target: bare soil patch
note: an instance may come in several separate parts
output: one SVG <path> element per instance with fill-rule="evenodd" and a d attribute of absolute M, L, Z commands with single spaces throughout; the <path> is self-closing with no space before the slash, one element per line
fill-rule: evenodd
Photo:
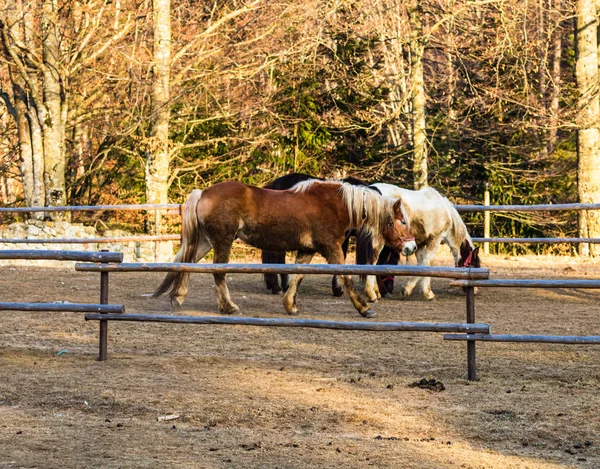
<path fill-rule="evenodd" d="M 478 383 L 466 382 L 466 344 L 443 341 L 441 334 L 389 332 L 384 333 L 248 327 L 126 323 L 109 324 L 109 361 L 96 362 L 98 324 L 69 313 L 1 313 L 0 330 L 0 467 L 281 468 L 519 468 L 600 467 L 600 347 L 478 343 Z M 491 323 L 497 333 L 599 334 L 600 291 L 592 290 L 485 289 L 476 296 L 477 320 Z M 43 301 L 98 302 L 99 276 L 66 268 L 0 267 L 0 301 Z M 437 299 L 431 303 L 416 295 L 402 302 L 398 296 L 376 303 L 377 320 L 461 322 L 465 319 L 465 297 L 448 287 L 448 280 L 432 280 Z M 508 258 L 488 256 L 484 261 L 496 278 L 600 278 L 600 264 L 571 258 L 534 257 Z M 110 303 L 124 303 L 129 313 L 169 313 L 169 301 L 143 297 L 160 283 L 163 274 L 111 274 Z M 301 317 L 363 321 L 346 297 L 332 298 L 328 276 L 307 276 L 300 290 Z M 268 295 L 257 275 L 233 275 L 228 285 L 244 316 L 282 317 L 281 296 Z M 211 275 L 195 275 L 182 314 L 216 315 L 216 303 Z M 444 390 L 410 385 L 423 379 L 443 384 Z M 437 265 L 450 265 L 449 259 L 441 255 Z M 171 420 L 157 420 L 166 415 L 180 416 Z"/>

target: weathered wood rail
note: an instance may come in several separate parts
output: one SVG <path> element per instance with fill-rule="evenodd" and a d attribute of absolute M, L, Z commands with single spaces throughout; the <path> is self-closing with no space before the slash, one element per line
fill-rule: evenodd
<path fill-rule="evenodd" d="M 489 269 L 485 268 L 474 269 L 470 268 L 438 267 L 402 265 L 355 265 L 321 264 L 216 264 L 172 263 L 132 263 L 110 264 L 103 265 L 79 263 L 74 266 L 76 271 L 99 272 L 178 272 L 201 273 L 223 273 L 227 274 L 254 273 L 326 274 L 333 275 L 345 274 L 354 275 L 383 275 L 406 276 L 423 276 L 456 279 L 489 279 Z"/>
<path fill-rule="evenodd" d="M 137 314 L 105 314 L 89 313 L 85 315 L 85 320 L 110 320 L 138 322 L 178 323 L 206 325 L 237 325 L 271 327 L 295 327 L 339 330 L 388 332 L 393 331 L 433 332 L 462 332 L 487 334 L 492 330 L 488 324 L 442 323 L 398 322 L 337 321 L 285 318 L 265 318 L 222 316 L 184 316 Z"/>
<path fill-rule="evenodd" d="M 472 321 L 475 322 L 474 288 L 541 288 L 545 289 L 556 288 L 600 289 L 600 279 L 490 279 L 484 280 L 470 279 L 468 280 L 456 280 L 451 282 L 451 286 L 464 287 L 467 291 L 467 313 Z M 467 345 L 474 348 L 477 341 L 490 342 L 537 343 L 567 344 L 576 345 L 593 345 L 600 344 L 600 336 L 576 336 L 554 335 L 514 334 L 495 334 L 488 333 L 444 334 L 444 340 L 467 341 Z M 476 379 L 476 368 L 474 362 L 472 367 L 469 362 L 469 379 Z M 474 351 L 472 359 L 474 361 Z"/>
<path fill-rule="evenodd" d="M 123 253 L 99 251 L 101 252 L 76 251 L 54 250 L 0 250 L 0 260 L 53 260 L 64 261 L 87 262 L 117 262 L 119 263 L 123 261 Z"/>
<path fill-rule="evenodd" d="M 8 302 L 0 302 L 0 310 L 5 311 L 41 312 L 63 312 L 86 313 L 104 313 L 121 314 L 125 312 L 125 305 L 113 304 L 94 304 L 72 303 L 30 303 Z"/>

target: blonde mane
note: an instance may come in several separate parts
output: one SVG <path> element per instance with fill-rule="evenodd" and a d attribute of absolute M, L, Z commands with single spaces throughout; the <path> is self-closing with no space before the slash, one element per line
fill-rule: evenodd
<path fill-rule="evenodd" d="M 343 202 L 348 211 L 352 228 L 362 228 L 373 234 L 381 234 L 386 224 L 394 218 L 393 207 L 395 202 L 394 198 L 384 197 L 366 186 L 356 186 L 342 181 L 330 179 L 326 180 L 318 180 L 314 179 L 301 182 L 290 188 L 296 192 L 303 192 L 307 191 L 316 184 L 335 184 L 340 186 L 339 190 L 342 196 Z M 400 208 L 408 226 L 409 220 L 408 215 L 403 206 Z"/>

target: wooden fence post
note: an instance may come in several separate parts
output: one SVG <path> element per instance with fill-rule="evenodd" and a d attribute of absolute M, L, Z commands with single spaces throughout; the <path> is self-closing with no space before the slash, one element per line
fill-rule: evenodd
<path fill-rule="evenodd" d="M 490 238 L 491 212 L 486 210 L 484 213 L 484 238 Z M 490 206 L 490 193 L 486 182 L 486 189 L 484 193 L 484 206 Z M 485 242 L 483 248 L 484 246 L 484 254 L 489 254 L 489 242 Z"/>
<path fill-rule="evenodd" d="M 467 354 L 468 376 L 468 381 L 474 381 L 477 379 L 476 362 L 476 341 L 472 340 L 467 340 Z M 466 323 L 475 323 L 475 312 L 474 287 L 470 286 L 466 288 Z"/>
<path fill-rule="evenodd" d="M 183 242 L 184 234 L 184 220 L 185 208 L 185 204 L 183 203 L 181 205 L 180 203 L 180 208 L 181 228 L 181 240 L 179 241 Z"/>
<path fill-rule="evenodd" d="M 98 361 L 105 361 L 107 358 L 108 332 L 108 320 L 101 320 L 99 323 L 99 350 Z M 102 271 L 100 275 L 100 304 L 108 304 L 109 282 L 108 272 Z M 104 252 L 105 250 L 101 250 Z"/>

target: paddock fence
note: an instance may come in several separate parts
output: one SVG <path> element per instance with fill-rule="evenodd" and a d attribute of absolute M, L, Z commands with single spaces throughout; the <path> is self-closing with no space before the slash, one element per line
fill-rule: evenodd
<path fill-rule="evenodd" d="M 185 210 L 185 204 L 131 204 L 127 205 L 70 206 L 50 207 L 0 207 L 0 214 L 5 213 L 71 212 L 100 211 L 144 211 L 154 214 L 155 234 L 114 237 L 79 238 L 8 238 L 2 239 L 2 243 L 11 244 L 91 244 L 141 242 L 153 242 L 158 243 L 166 241 L 180 241 L 183 234 L 161 234 L 160 213 L 166 211 L 166 215 L 177 216 L 182 220 Z M 489 252 L 489 243 L 526 244 L 558 244 L 562 243 L 577 244 L 600 244 L 600 238 L 578 237 L 557 237 L 551 238 L 531 237 L 527 238 L 509 237 L 490 237 L 490 214 L 496 212 L 535 212 L 600 210 L 600 204 L 570 203 L 566 204 L 508 205 L 454 205 L 460 213 L 484 213 L 484 237 L 472 237 L 474 242 L 483 243 L 485 253 Z"/>
<path fill-rule="evenodd" d="M 220 264 L 152 263 L 122 263 L 121 253 L 64 251 L 0 251 L 0 259 L 13 259 L 17 257 L 27 260 L 47 259 L 76 260 L 75 270 L 82 272 L 98 272 L 100 276 L 100 304 L 38 303 L 18 303 L 0 302 L 0 310 L 50 312 L 84 312 L 86 320 L 99 320 L 98 361 L 107 360 L 108 344 L 108 321 L 120 321 L 217 325 L 238 325 L 268 327 L 296 327 L 339 330 L 380 332 L 387 331 L 486 334 L 492 333 L 489 325 L 471 322 L 455 323 L 353 321 L 336 321 L 290 318 L 261 318 L 238 316 L 193 316 L 134 314 L 125 314 L 124 305 L 109 305 L 109 272 L 178 272 L 201 273 L 261 273 L 377 275 L 396 275 L 425 276 L 454 279 L 489 279 L 489 269 L 413 266 L 319 265 Z"/>
<path fill-rule="evenodd" d="M 81 272 L 96 272 L 100 274 L 100 304 L 70 304 L 65 302 L 45 303 L 16 303 L 0 302 L 0 310 L 18 311 L 71 312 L 85 313 L 85 320 L 99 320 L 99 347 L 98 360 L 106 360 L 108 348 L 108 321 L 152 322 L 209 325 L 237 325 L 267 327 L 299 327 L 342 330 L 432 332 L 444 333 L 445 341 L 467 341 L 467 378 L 471 381 L 477 380 L 476 341 L 493 342 L 540 343 L 591 345 L 600 344 L 600 336 L 531 335 L 527 334 L 494 334 L 489 324 L 475 322 L 475 288 L 583 288 L 600 289 L 600 280 L 490 279 L 489 269 L 417 266 L 401 265 L 396 266 L 295 264 L 281 265 L 259 264 L 198 264 L 176 263 L 122 263 L 122 253 L 99 252 L 0 250 L 0 259 L 13 259 L 17 257 L 27 260 L 50 259 L 76 261 L 75 270 Z M 110 272 L 177 272 L 200 273 L 274 273 L 307 274 L 423 276 L 453 279 L 450 285 L 464 288 L 466 293 L 466 321 L 462 323 L 389 322 L 367 321 L 332 321 L 290 318 L 261 318 L 237 316 L 193 316 L 137 314 L 126 314 L 124 305 L 109 305 L 109 276 Z"/>

